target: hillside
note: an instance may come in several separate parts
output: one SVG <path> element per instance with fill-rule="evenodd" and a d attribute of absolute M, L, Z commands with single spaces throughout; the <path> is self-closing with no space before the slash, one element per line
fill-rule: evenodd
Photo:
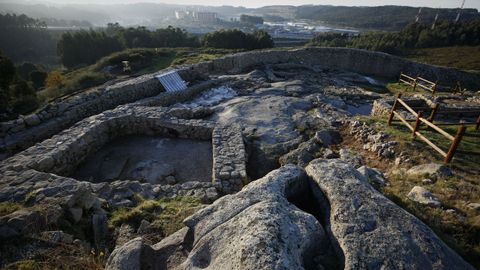
<path fill-rule="evenodd" d="M 238 17 L 242 14 L 255 14 L 274 19 L 299 20 L 310 20 L 322 22 L 327 24 L 352 27 L 363 29 L 391 30 L 400 30 L 408 24 L 413 22 L 418 12 L 418 8 L 405 6 L 350 7 L 346 6 L 310 5 L 299 6 L 281 5 L 267 6 L 259 8 L 251 8 L 223 6 L 176 5 L 170 4 L 148 3 L 126 4 L 116 4 L 70 5 L 66 6 L 56 5 L 48 6 L 44 4 L 36 4 L 17 2 L 0 3 L 0 13 L 23 13 L 34 18 L 52 18 L 70 20 L 88 21 L 97 26 L 103 26 L 110 22 L 118 22 L 125 26 L 136 25 L 143 25 L 153 27 L 166 26 L 164 22 L 175 23 L 174 16 L 175 10 L 198 10 L 207 10 L 218 13 L 219 17 L 227 21 L 231 18 Z M 439 9 L 439 20 L 454 20 L 457 14 L 458 9 L 445 9 L 423 8 L 422 12 L 421 21 L 430 24 Z M 477 9 L 465 9 L 462 13 L 461 20 L 470 20 L 480 17 Z"/>
<path fill-rule="evenodd" d="M 435 65 L 451 67 L 460 69 L 465 70 L 472 70 L 480 72 L 480 46 L 457 46 L 455 47 L 447 47 L 435 48 L 419 49 L 411 51 L 406 57 L 413 60 L 424 63 Z"/>
<path fill-rule="evenodd" d="M 296 19 L 307 19 L 321 21 L 331 24 L 337 25 L 354 27 L 364 29 L 393 30 L 399 30 L 414 21 L 419 9 L 414 7 L 400 6 L 357 7 L 327 6 L 301 6 L 296 9 Z M 453 21 L 457 15 L 458 9 L 443 9 L 423 8 L 422 11 L 420 22 L 430 24 L 432 23 L 438 10 L 439 13 L 439 19 Z M 476 9 L 465 9 L 462 13 L 461 20 L 467 20 L 480 18 L 480 15 Z"/>
<path fill-rule="evenodd" d="M 114 53 L 101 59 L 94 64 L 67 72 L 62 73 L 62 83 L 54 87 L 48 87 L 38 93 L 41 99 L 45 101 L 54 99 L 80 91 L 84 91 L 88 88 L 102 84 L 110 80 L 119 79 L 123 80 L 130 77 L 136 77 L 172 66 L 186 64 L 191 64 L 203 61 L 207 61 L 239 50 L 214 49 L 204 48 L 165 48 L 157 49 L 137 48 L 135 49 L 128 49 Z M 129 72 L 123 72 L 123 61 L 128 61 L 131 69 Z"/>

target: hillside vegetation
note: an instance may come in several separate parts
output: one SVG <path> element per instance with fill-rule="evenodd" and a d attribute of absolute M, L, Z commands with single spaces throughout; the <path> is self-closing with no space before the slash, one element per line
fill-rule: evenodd
<path fill-rule="evenodd" d="M 126 78 L 132 76 L 138 76 L 149 73 L 158 71 L 167 67 L 184 64 L 191 64 L 203 61 L 208 61 L 239 50 L 203 48 L 135 48 L 133 49 L 127 49 L 120 52 L 116 52 L 99 60 L 94 64 L 68 72 L 62 72 L 56 71 L 49 73 L 60 77 L 53 84 L 49 85 L 43 90 L 38 93 L 42 101 L 48 101 L 81 90 L 98 85 L 117 78 Z M 123 61 L 128 61 L 131 71 L 129 72 L 124 72 L 123 67 Z"/>
<path fill-rule="evenodd" d="M 465 70 L 476 71 L 480 71 L 480 46 L 456 46 L 452 47 L 431 48 L 412 50 L 406 57 L 412 60 L 419 62 L 435 65 L 451 67 Z"/>
<path fill-rule="evenodd" d="M 480 30 L 480 19 L 456 24 L 448 21 L 439 21 L 433 30 L 429 25 L 418 23 L 410 24 L 402 30 L 398 32 L 369 32 L 355 36 L 338 33 L 330 33 L 320 34 L 310 40 L 307 46 L 337 47 L 346 47 L 363 49 L 384 52 L 397 55 L 421 62 L 468 70 L 480 70 L 479 62 Z"/>
<path fill-rule="evenodd" d="M 480 19 L 470 21 L 456 24 L 450 21 L 439 21 L 433 30 L 429 25 L 418 23 L 414 23 L 410 24 L 399 32 L 369 32 L 355 36 L 345 34 L 333 33 L 320 34 L 315 37 L 309 42 L 309 46 L 345 47 L 349 47 L 383 52 L 400 55 L 404 54 L 414 49 L 454 46 L 476 46 L 480 45 Z"/>
<path fill-rule="evenodd" d="M 301 6 L 296 9 L 296 19 L 307 19 L 314 20 L 336 25 L 346 26 L 364 29 L 370 29 L 394 31 L 400 30 L 412 22 L 418 13 L 419 8 L 415 7 L 399 6 L 356 7 L 336 6 Z M 446 20 L 453 21 L 458 13 L 458 9 L 446 9 L 422 8 L 420 22 L 430 24 L 434 21 L 435 16 L 438 12 L 440 20 Z M 480 15 L 476 9 L 463 9 L 461 21 L 467 21 L 480 18 Z"/>

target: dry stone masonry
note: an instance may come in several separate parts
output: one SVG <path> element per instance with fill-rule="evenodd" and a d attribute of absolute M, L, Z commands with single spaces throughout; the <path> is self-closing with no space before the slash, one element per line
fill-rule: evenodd
<path fill-rule="evenodd" d="M 190 195 L 197 196 L 207 201 L 214 200 L 219 194 L 241 189 L 246 178 L 245 163 L 246 157 L 241 130 L 234 127 L 220 127 L 216 128 L 214 123 L 202 120 L 194 120 L 180 119 L 169 116 L 162 108 L 130 106 L 126 105 L 111 111 L 87 118 L 71 128 L 0 163 L 0 167 L 6 178 L 1 179 L 0 200 L 24 200 L 27 195 L 32 192 L 42 194 L 37 198 L 50 197 L 62 197 L 64 190 L 55 186 L 60 182 L 69 183 L 75 186 L 83 185 L 115 206 L 126 206 L 131 204 L 127 199 L 132 197 L 135 193 L 139 193 L 148 198 L 170 197 L 177 195 Z M 141 134 L 161 136 L 174 136 L 182 138 L 191 138 L 203 140 L 211 140 L 215 150 L 213 154 L 214 163 L 212 181 L 208 183 L 187 183 L 171 186 L 162 186 L 134 181 L 117 181 L 110 183 L 90 184 L 59 176 L 72 174 L 75 169 L 89 154 L 93 153 L 113 138 L 133 134 Z"/>
<path fill-rule="evenodd" d="M 463 81 L 465 85 L 478 86 L 480 75 L 410 62 L 387 54 L 340 48 L 310 48 L 306 49 L 257 51 L 237 54 L 206 62 L 177 67 L 180 77 L 190 83 L 186 90 L 166 92 L 156 78 L 166 70 L 91 90 L 59 100 L 36 113 L 0 125 L 0 202 L 13 202 L 25 207 L 0 217 L 0 240 L 30 239 L 17 250 L 34 247 L 32 255 L 43 250 L 28 241 L 38 241 L 38 235 L 50 245 L 79 245 L 107 255 L 107 269 L 387 269 L 407 268 L 428 269 L 473 269 L 464 260 L 447 246 L 423 223 L 390 201 L 373 188 L 389 184 L 382 172 L 365 166 L 363 158 L 348 149 L 338 147 L 342 140 L 339 130 L 346 124 L 353 135 L 364 143 L 365 148 L 392 163 L 396 153 L 395 144 L 384 134 L 359 122 L 348 120 L 352 115 L 369 114 L 371 106 L 375 115 L 386 114 L 392 101 L 361 86 L 376 81 L 369 76 L 394 78 L 403 70 L 410 70 L 441 81 Z M 152 239 L 146 233 L 154 221 L 142 217 L 135 225 L 124 221 L 113 229 L 106 226 L 114 213 L 137 209 L 144 200 L 193 196 L 205 204 L 195 209 L 183 223 L 184 227 L 171 235 L 156 230 Z M 156 140 L 201 143 L 203 152 L 187 149 L 186 153 L 175 157 L 195 158 L 209 164 L 206 178 L 178 178 L 178 168 L 168 163 L 171 153 L 161 152 Z M 140 137 L 149 140 L 143 147 L 166 157 L 167 161 L 149 160 L 133 161 L 128 157 L 106 159 L 100 153 L 117 142 Z M 110 164 L 115 172 L 106 177 L 80 177 L 77 173 L 83 165 L 98 160 Z M 422 204 L 426 193 L 420 190 L 408 197 Z M 131 163 L 138 179 L 123 178 L 131 169 Z M 66 229 L 80 227 L 85 236 Z M 1 258 L 0 266 L 18 258 Z M 434 167 L 414 169 L 424 172 Z M 162 209 L 151 215 L 160 216 Z M 429 103 L 423 98 L 419 103 Z"/>
<path fill-rule="evenodd" d="M 285 51 L 276 50 L 240 53 L 197 64 L 178 67 L 179 74 L 185 80 L 191 82 L 216 74 L 234 74 L 251 69 L 258 66 L 285 63 L 299 64 L 320 69 L 335 69 L 388 78 L 396 78 L 401 71 L 408 70 L 415 74 L 421 74 L 429 78 L 450 84 L 454 82 L 461 81 L 465 87 L 479 88 L 480 75 L 447 68 L 432 66 L 413 62 L 387 54 L 354 49 L 338 48 L 308 48 Z M 126 81 L 103 87 L 59 101 L 32 115 L 25 116 L 15 120 L 0 124 L 0 158 L 11 155 L 53 135 L 65 128 L 84 118 L 120 105 L 156 95 L 164 91 L 156 76 L 169 70 L 165 70 Z M 164 97 L 171 100 L 171 94 Z M 169 101 L 158 101 L 164 104 Z"/>

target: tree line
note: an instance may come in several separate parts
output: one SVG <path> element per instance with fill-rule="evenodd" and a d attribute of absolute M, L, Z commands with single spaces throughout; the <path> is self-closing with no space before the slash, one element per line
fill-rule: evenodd
<path fill-rule="evenodd" d="M 26 64 L 16 67 L 10 59 L 3 55 L 0 50 L 0 121 L 4 121 L 14 117 L 19 114 L 24 114 L 36 109 L 39 105 L 39 101 L 36 94 L 36 89 L 42 87 L 47 77 L 47 73 L 39 69 L 35 66 L 31 64 Z"/>
<path fill-rule="evenodd" d="M 401 55 L 412 49 L 454 46 L 475 46 L 480 45 L 480 19 L 468 21 L 457 23 L 449 21 L 438 21 L 434 28 L 430 25 L 415 23 L 409 25 L 399 32 L 369 32 L 356 36 L 340 33 L 326 33 L 315 36 L 307 45 L 312 46 L 341 47 L 347 47 L 371 50 Z"/>
<path fill-rule="evenodd" d="M 49 62 L 53 61 L 47 57 L 55 58 L 56 53 L 56 43 L 57 41 L 54 36 L 49 33 L 44 22 L 30 18 L 25 15 L 5 14 L 0 14 L 0 50 L 2 50 L 4 54 L 9 56 L 14 62 L 30 61 L 39 62 Z"/>
<path fill-rule="evenodd" d="M 144 27 L 128 28 L 123 28 L 117 23 L 113 24 L 109 24 L 105 30 L 85 30 L 67 33 L 63 34 L 58 44 L 58 51 L 62 64 L 70 69 L 79 66 L 92 64 L 101 58 L 115 52 L 130 48 L 197 47 L 203 46 L 207 47 L 233 49 L 254 49 L 269 48 L 273 47 L 273 41 L 269 35 L 263 31 L 257 31 L 251 34 L 243 32 L 239 30 L 222 30 L 207 34 L 202 38 L 188 34 L 186 31 L 179 28 L 169 27 L 152 31 Z"/>

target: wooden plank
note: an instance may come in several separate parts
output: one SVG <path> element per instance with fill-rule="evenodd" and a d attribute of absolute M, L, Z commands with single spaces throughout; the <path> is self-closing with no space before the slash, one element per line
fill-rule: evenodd
<path fill-rule="evenodd" d="M 401 76 L 401 77 L 405 77 L 413 81 L 415 81 L 415 78 L 414 78 L 402 73 Z"/>
<path fill-rule="evenodd" d="M 388 125 L 390 126 L 392 121 L 394 117 L 394 112 L 397 108 L 398 104 L 398 99 L 400 99 L 402 95 L 403 94 L 399 93 L 396 98 L 392 107 L 389 117 L 388 121 Z"/>
<path fill-rule="evenodd" d="M 411 86 L 415 86 L 413 84 L 409 82 L 402 79 L 400 79 L 400 82 L 404 83 Z"/>
<path fill-rule="evenodd" d="M 411 113 L 416 117 L 417 117 L 417 113 L 409 106 L 402 100 L 400 99 L 398 99 L 399 103 L 400 103 Z"/>
<path fill-rule="evenodd" d="M 444 157 L 448 156 L 446 155 L 448 154 L 434 144 L 428 139 L 421 134 L 420 132 L 416 132 L 416 136 L 421 139 L 439 153 Z"/>
<path fill-rule="evenodd" d="M 455 139 L 454 136 L 451 135 L 443 130 L 437 126 L 433 124 L 426 119 L 422 118 L 420 118 L 420 122 L 421 121 L 430 127 L 438 132 L 444 136 L 448 139 L 452 141 Z"/>
<path fill-rule="evenodd" d="M 429 122 L 433 122 L 433 121 L 437 113 L 439 108 L 439 104 L 437 103 L 436 102 L 432 110 L 431 109 L 431 113 L 429 117 L 428 116 L 428 120 Z"/>
<path fill-rule="evenodd" d="M 399 113 L 395 111 L 392 113 L 396 114 L 394 115 L 398 117 L 396 118 L 400 118 L 398 119 L 403 122 L 412 132 L 414 129 Z"/>
<path fill-rule="evenodd" d="M 430 85 L 435 85 L 435 83 L 426 79 L 425 79 L 421 77 L 418 77 L 416 78 L 427 83 L 432 84 Z"/>
<path fill-rule="evenodd" d="M 417 86 L 421 86 L 420 87 L 431 92 L 433 92 L 433 91 L 432 87 L 429 87 L 422 84 L 417 84 Z"/>
<path fill-rule="evenodd" d="M 417 115 L 415 124 L 414 129 L 412 134 L 413 136 L 413 138 L 415 138 L 421 122 L 423 112 L 421 111 L 419 111 Z"/>
<path fill-rule="evenodd" d="M 416 111 L 419 110 L 417 111 L 421 110 L 424 111 L 428 111 L 432 110 L 432 108 L 428 106 L 409 106 Z"/>

